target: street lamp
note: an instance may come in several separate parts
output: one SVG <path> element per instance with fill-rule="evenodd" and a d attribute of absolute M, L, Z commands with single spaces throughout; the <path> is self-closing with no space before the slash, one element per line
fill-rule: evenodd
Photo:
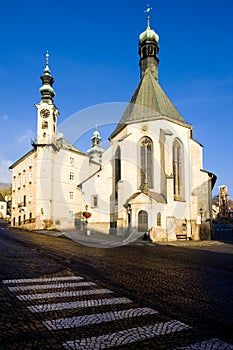
<path fill-rule="evenodd" d="M 199 209 L 200 215 L 200 220 L 201 218 L 200 222 L 201 220 L 200 225 L 200 237 L 201 239 L 202 231 L 202 225 L 203 215 L 204 209 L 202 207 Z"/>
<path fill-rule="evenodd" d="M 130 231 L 131 223 L 131 214 L 132 210 L 131 208 L 131 204 L 129 203 L 127 207 L 127 217 L 128 215 L 127 220 L 128 218 L 127 222 L 128 221 L 127 229 L 127 233 L 131 232 Z"/>
<path fill-rule="evenodd" d="M 85 208 L 85 210 L 82 214 L 85 219 L 86 225 L 86 234 L 88 234 L 87 228 L 88 222 L 88 218 L 92 217 L 91 216 L 91 214 L 88 210 L 88 205 L 86 205 Z"/>

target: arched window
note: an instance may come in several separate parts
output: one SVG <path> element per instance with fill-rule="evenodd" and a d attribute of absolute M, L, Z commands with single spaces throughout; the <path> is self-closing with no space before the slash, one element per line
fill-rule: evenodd
<path fill-rule="evenodd" d="M 48 127 L 48 122 L 47 121 L 43 121 L 42 124 L 42 129 L 47 129 Z"/>
<path fill-rule="evenodd" d="M 119 145 L 115 153 L 114 164 L 114 171 L 115 177 L 114 175 L 115 183 L 115 201 L 119 200 L 118 199 L 118 183 L 121 179 L 121 151 Z"/>
<path fill-rule="evenodd" d="M 138 231 L 141 232 L 147 232 L 148 230 L 148 213 L 146 211 L 142 210 L 138 213 Z"/>
<path fill-rule="evenodd" d="M 183 189 L 184 187 L 184 181 L 183 170 L 184 172 L 183 163 L 183 148 L 181 143 L 177 138 L 173 143 L 173 175 L 174 195 L 174 199 L 183 199 L 184 193 Z"/>
<path fill-rule="evenodd" d="M 151 139 L 147 137 L 145 137 L 140 140 L 140 146 L 139 144 L 140 151 L 139 172 L 139 188 L 142 189 L 153 188 L 153 144 Z"/>

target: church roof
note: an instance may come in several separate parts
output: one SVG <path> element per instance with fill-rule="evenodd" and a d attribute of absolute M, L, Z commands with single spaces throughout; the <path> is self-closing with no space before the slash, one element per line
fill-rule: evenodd
<path fill-rule="evenodd" d="M 1 193 L 0 194 L 0 202 L 5 202 L 5 200 Z"/>
<path fill-rule="evenodd" d="M 56 140 L 56 146 L 59 146 L 59 148 L 70 150 L 80 153 L 82 153 L 82 152 L 78 150 L 78 149 L 65 139 L 62 137 Z"/>
<path fill-rule="evenodd" d="M 131 99 L 131 100 L 115 130 L 111 136 L 112 138 L 119 131 L 127 124 L 136 122 L 140 122 L 144 120 L 153 119 L 156 117 L 167 117 L 179 122 L 187 124 L 179 112 L 170 100 L 159 84 L 153 73 L 153 67 L 148 67 L 145 71 Z"/>
<path fill-rule="evenodd" d="M 147 197 L 149 198 L 147 199 L 152 199 L 157 202 L 160 203 L 165 204 L 166 202 L 166 200 L 163 194 L 162 194 L 155 192 L 149 190 L 148 192 L 144 192 L 144 191 L 137 192 L 130 196 L 127 200 L 124 206 L 127 207 L 129 203 L 137 198 L 137 197 L 142 195 L 142 194 Z"/>

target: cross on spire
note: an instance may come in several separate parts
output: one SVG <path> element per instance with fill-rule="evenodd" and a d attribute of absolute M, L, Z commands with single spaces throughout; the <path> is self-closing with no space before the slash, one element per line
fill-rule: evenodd
<path fill-rule="evenodd" d="M 152 6 L 151 8 L 150 4 L 147 4 L 147 8 L 143 11 L 148 14 L 147 19 L 147 26 L 150 27 L 150 15 L 149 15 L 152 10 Z"/>
<path fill-rule="evenodd" d="M 46 52 L 46 66 L 48 66 L 49 56 L 48 49 Z"/>

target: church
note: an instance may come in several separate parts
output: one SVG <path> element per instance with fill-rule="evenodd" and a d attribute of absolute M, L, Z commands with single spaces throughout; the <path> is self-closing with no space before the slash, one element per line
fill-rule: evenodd
<path fill-rule="evenodd" d="M 97 127 L 93 134 L 91 147 L 87 153 L 83 153 L 67 141 L 61 132 L 57 133 L 57 119 L 60 114 L 54 102 L 55 93 L 53 87 L 54 79 L 51 74 L 47 53 L 45 69 L 41 77 L 42 85 L 40 89 L 41 101 L 35 105 L 37 109 L 37 138 L 32 141 L 33 148 L 10 167 L 12 174 L 12 226 L 36 230 L 84 230 L 87 222 L 90 231 L 125 237 L 132 235 L 142 235 L 147 231 L 152 241 L 172 241 L 183 238 L 189 240 L 212 239 L 212 191 L 217 176 L 203 169 L 203 147 L 194 139 L 192 126 L 186 122 L 159 84 L 158 77 L 159 57 L 159 36 L 150 26 L 149 16 L 146 30 L 141 33 L 139 39 L 140 80 L 125 111 L 119 118 L 119 122 L 109 137 L 109 146 L 105 151 L 101 146 L 101 137 Z"/>

